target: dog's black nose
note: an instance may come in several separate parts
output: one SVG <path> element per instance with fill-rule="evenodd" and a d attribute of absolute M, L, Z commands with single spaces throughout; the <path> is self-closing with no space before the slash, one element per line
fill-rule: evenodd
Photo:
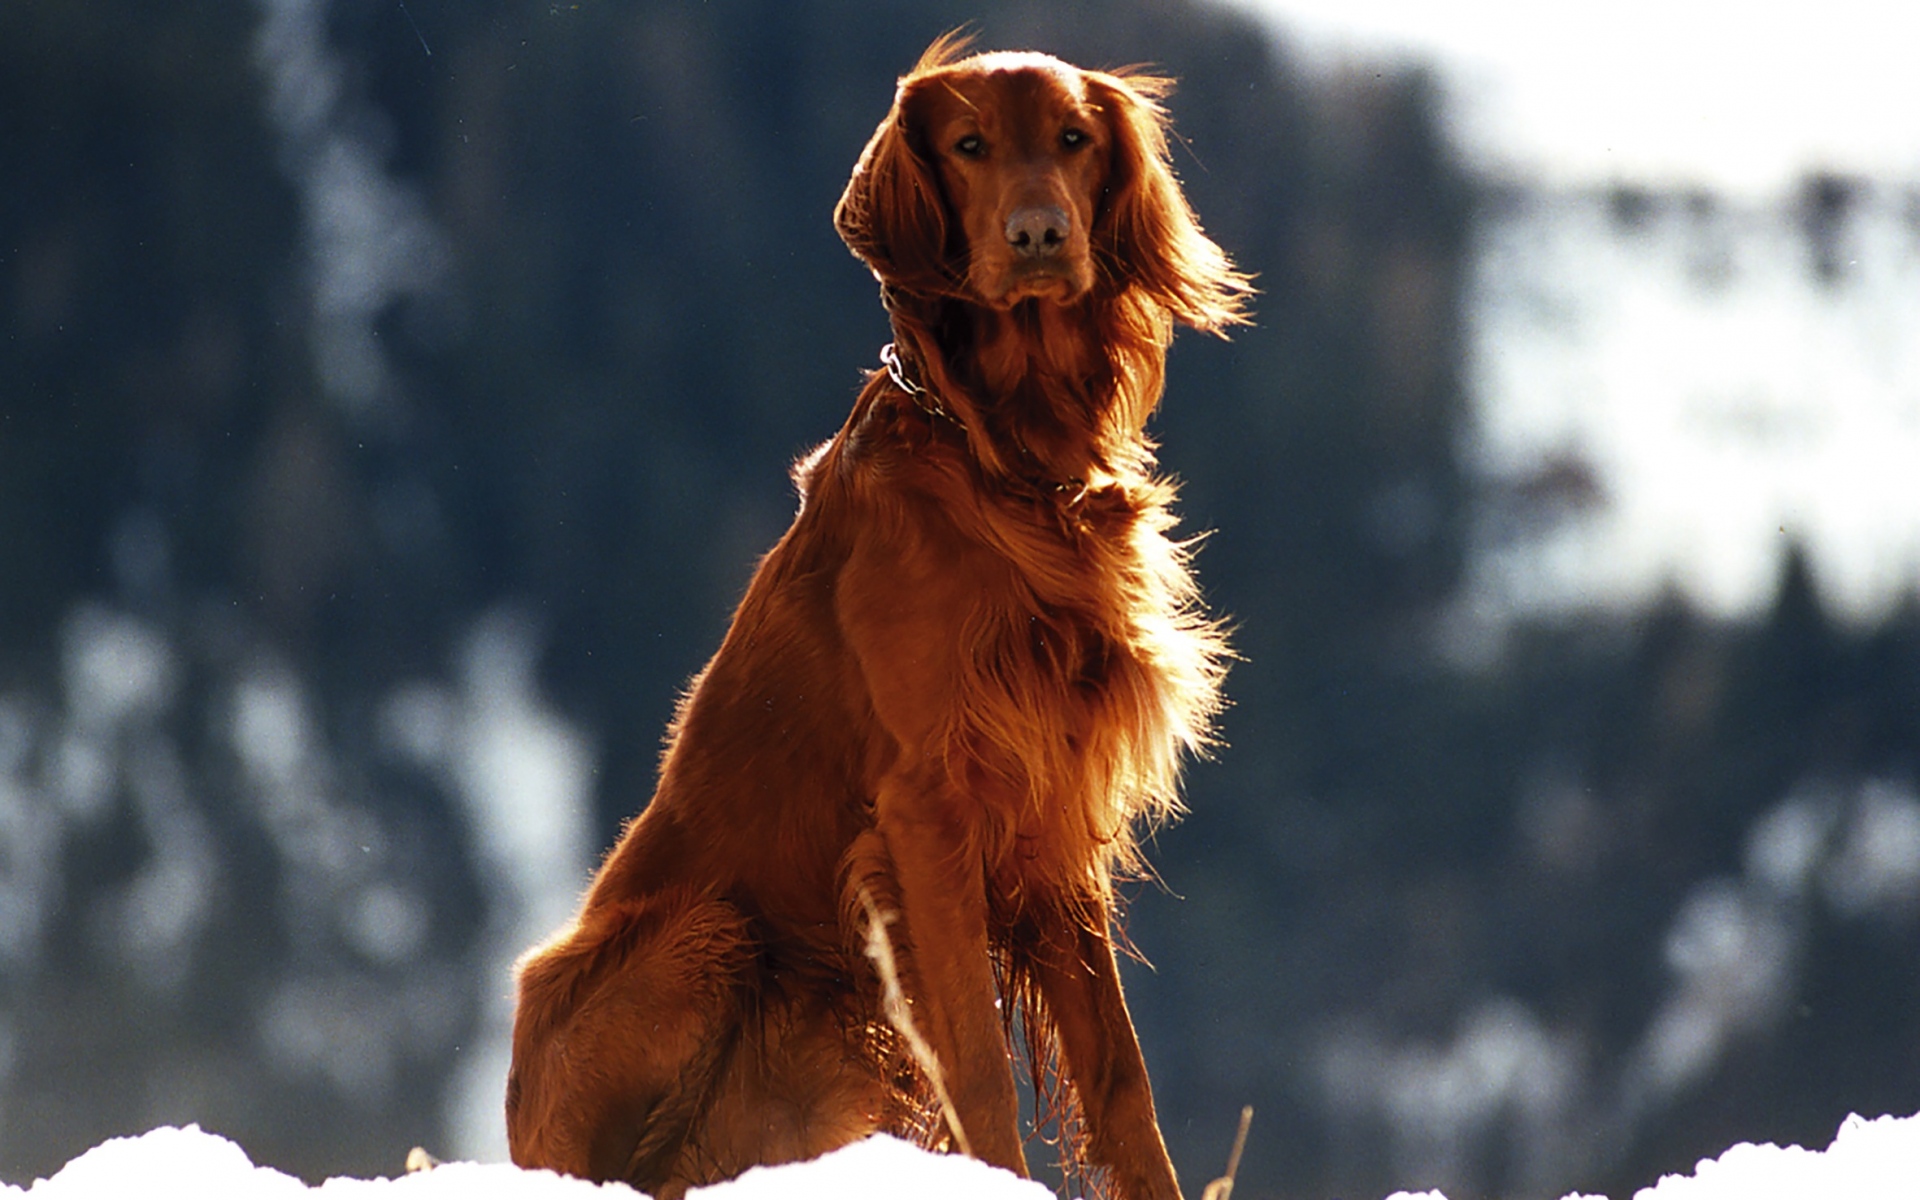
<path fill-rule="evenodd" d="M 1022 257 L 1046 257 L 1058 253 L 1065 243 L 1069 228 L 1068 216 L 1060 209 L 1052 206 L 1029 206 L 1017 209 L 1008 217 L 1005 228 L 1006 239 L 1016 254 Z"/>

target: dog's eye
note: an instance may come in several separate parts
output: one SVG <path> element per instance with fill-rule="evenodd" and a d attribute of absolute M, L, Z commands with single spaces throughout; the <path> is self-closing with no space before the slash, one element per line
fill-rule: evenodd
<path fill-rule="evenodd" d="M 985 147 L 983 139 L 978 135 L 967 135 L 955 143 L 954 148 L 955 152 L 965 158 L 979 158 L 985 153 Z"/>
<path fill-rule="evenodd" d="M 1074 150 L 1084 147 L 1089 141 L 1089 135 L 1081 129 L 1070 127 L 1063 130 L 1060 136 L 1060 143 L 1065 149 Z"/>

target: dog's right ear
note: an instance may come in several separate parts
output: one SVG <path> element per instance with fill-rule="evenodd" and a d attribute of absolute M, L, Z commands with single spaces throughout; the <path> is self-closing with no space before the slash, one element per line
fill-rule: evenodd
<path fill-rule="evenodd" d="M 924 140 L 918 123 L 925 102 L 911 74 L 900 83 L 892 109 L 870 139 L 835 210 L 835 227 L 852 252 L 865 262 L 883 285 L 900 291 L 930 295 L 952 291 L 956 283 L 947 252 L 949 220 L 935 169 L 924 155 Z"/>

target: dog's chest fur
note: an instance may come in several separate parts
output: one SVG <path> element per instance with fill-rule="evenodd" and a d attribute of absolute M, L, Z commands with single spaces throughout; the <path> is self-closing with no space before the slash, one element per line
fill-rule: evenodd
<path fill-rule="evenodd" d="M 1175 808 L 1179 755 L 1203 744 L 1217 703 L 1222 646 L 1217 630 L 1198 613 L 1184 548 L 1169 540 L 1171 489 L 1140 470 L 1102 472 L 1087 480 L 983 478 L 959 431 L 904 409 L 891 420 L 862 422 L 825 462 L 803 469 L 803 483 L 840 491 L 861 510 L 862 542 L 850 551 L 887 580 L 885 611 L 862 610 L 860 626 L 898 630 L 887 660 L 922 664 L 909 678 L 877 680 L 876 707 L 912 709 L 913 752 L 942 762 L 957 793 L 980 797 L 979 851 L 1010 886 L 1080 884 L 1131 862 L 1131 827 L 1138 818 L 1163 818 Z"/>

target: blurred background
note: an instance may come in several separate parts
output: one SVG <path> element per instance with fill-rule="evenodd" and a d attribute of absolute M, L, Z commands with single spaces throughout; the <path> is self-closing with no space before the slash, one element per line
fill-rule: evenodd
<path fill-rule="evenodd" d="M 1239 624 L 1226 750 L 1191 773 L 1191 817 L 1156 839 L 1162 884 L 1135 888 L 1128 984 L 1175 1157 L 1191 1189 L 1221 1169 L 1241 1104 L 1257 1106 L 1241 1195 L 1319 1197 L 1441 1186 L 1455 1199 L 1630 1190 L 1745 1138 L 1824 1146 L 1844 1116 L 1920 1110 L 1920 167 L 1919 28 L 1881 6 L 1605 5 L 1605 16 L 1473 3 L 903 0 L 460 0 L 10 0 L 0 8 L 0 1178 L 24 1183 L 108 1136 L 194 1120 L 299 1175 L 396 1173 L 409 1145 L 497 1159 L 512 957 L 567 916 L 597 857 L 645 797 L 673 696 L 716 645 L 753 562 L 789 519 L 788 461 L 837 427 L 887 331 L 872 281 L 833 236 L 830 210 L 898 75 L 936 33 L 973 20 L 987 46 L 1044 48 L 1090 66 L 1151 61 L 1179 77 L 1177 162 L 1209 230 L 1260 278 L 1259 324 L 1227 344 L 1182 337 L 1157 425 L 1213 604 Z"/>

